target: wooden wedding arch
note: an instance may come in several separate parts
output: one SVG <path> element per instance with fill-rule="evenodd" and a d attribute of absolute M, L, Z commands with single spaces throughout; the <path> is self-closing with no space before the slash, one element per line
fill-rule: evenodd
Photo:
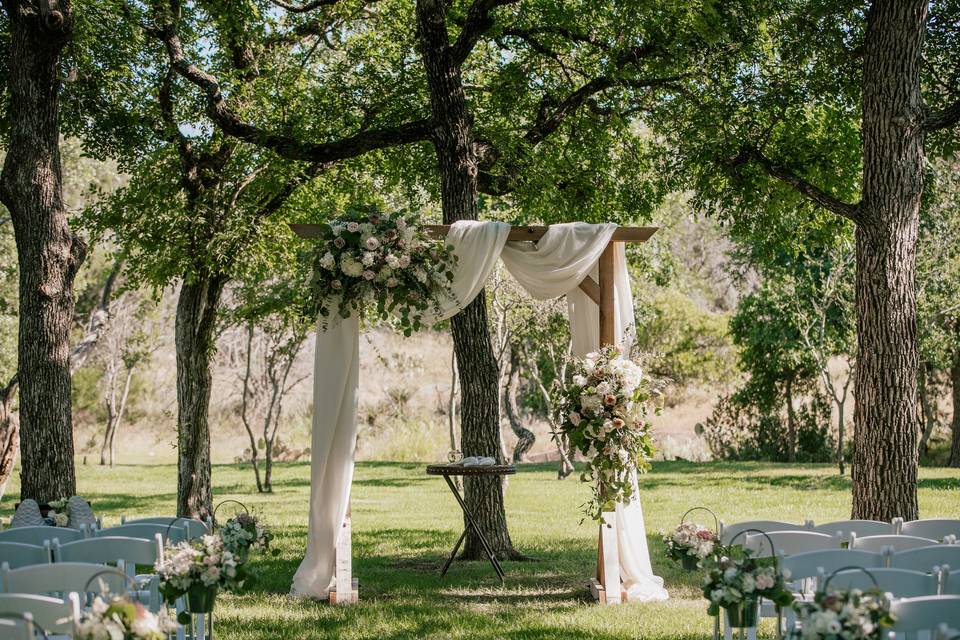
<path fill-rule="evenodd" d="M 599 307 L 599 337 L 601 346 L 615 344 L 614 247 L 616 243 L 644 243 L 657 232 L 658 227 L 618 227 L 598 261 L 598 280 L 588 276 L 578 285 Z M 596 578 L 590 580 L 590 588 L 594 598 L 602 604 L 613 604 L 625 601 L 626 595 L 621 585 L 616 524 L 612 513 L 605 513 L 603 522 L 599 526 L 597 568 Z M 351 574 L 351 520 L 349 507 L 344 524 L 338 538 L 336 567 L 338 590 L 330 594 L 330 602 L 355 602 L 357 598 L 356 581 Z M 511 227 L 507 241 L 519 241 L 538 242 L 550 227 L 544 226 L 515 225 Z M 301 238 L 310 239 L 318 237 L 322 234 L 323 224 L 290 224 L 291 229 Z M 436 238 L 445 238 L 450 229 L 450 225 L 424 225 L 425 232 Z M 342 590 L 338 587 L 342 584 L 348 586 Z"/>

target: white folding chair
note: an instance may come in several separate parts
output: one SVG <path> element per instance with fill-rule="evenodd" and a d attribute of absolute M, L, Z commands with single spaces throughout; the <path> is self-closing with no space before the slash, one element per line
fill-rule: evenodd
<path fill-rule="evenodd" d="M 954 571 L 950 571 L 951 566 L 947 565 L 940 566 L 943 570 L 941 580 L 941 595 L 953 595 L 960 596 L 960 569 Z"/>
<path fill-rule="evenodd" d="M 33 618 L 31 614 L 16 614 L 9 613 L 5 614 L 0 614 L 0 638 L 7 640 L 35 640 Z"/>
<path fill-rule="evenodd" d="M 43 546 L 12 542 L 0 542 L 0 564 L 6 563 L 12 568 L 17 568 L 37 564 L 45 564 L 51 562 L 51 548 L 49 542 L 44 542 Z"/>
<path fill-rule="evenodd" d="M 920 633 L 926 632 L 931 637 L 938 632 L 943 625 L 954 628 L 960 627 L 960 595 L 939 595 L 895 600 L 891 604 L 891 611 L 896 619 L 891 631 L 897 634 L 902 634 L 908 640 L 914 640 L 918 638 Z"/>
<path fill-rule="evenodd" d="M 878 568 L 869 570 L 876 582 L 876 586 L 883 592 L 892 594 L 895 598 L 908 598 L 937 595 L 939 590 L 939 576 L 917 571 L 903 569 Z M 874 583 L 870 576 L 861 571 L 850 570 L 834 574 L 830 580 L 829 587 L 846 590 L 852 589 L 867 590 L 874 588 Z"/>
<path fill-rule="evenodd" d="M 83 530 L 46 526 L 30 526 L 6 529 L 0 532 L 0 542 L 14 542 L 41 546 L 46 542 L 51 542 L 56 539 L 62 542 L 69 542 L 85 538 Z"/>
<path fill-rule="evenodd" d="M 884 535 L 859 537 L 852 533 L 849 545 L 851 549 L 858 549 L 879 552 L 889 549 L 894 553 L 928 546 L 937 544 L 937 541 L 930 539 L 904 535 Z"/>
<path fill-rule="evenodd" d="M 942 542 L 946 538 L 953 536 L 960 539 L 960 519 L 920 519 L 922 520 L 907 521 L 902 523 L 900 531 L 901 534 L 933 539 L 938 542 Z"/>
<path fill-rule="evenodd" d="M 816 532 L 828 534 L 843 539 L 847 539 L 852 534 L 859 536 L 888 535 L 892 535 L 897 533 L 896 524 L 891 522 L 886 522 L 871 520 L 841 520 L 815 526 L 812 530 Z"/>
<path fill-rule="evenodd" d="M 771 531 L 764 534 L 762 533 L 747 534 L 744 547 L 758 556 L 765 557 L 776 555 L 790 556 L 796 554 L 840 548 L 840 540 L 831 535 L 809 531 Z M 773 549 L 769 548 L 772 541 Z"/>
<path fill-rule="evenodd" d="M 187 534 L 185 528 L 156 523 L 138 523 L 136 524 L 127 524 L 95 530 L 94 537 L 123 537 L 136 538 L 153 541 L 158 533 L 164 541 L 174 544 L 187 540 Z"/>
<path fill-rule="evenodd" d="M 15 614 L 19 615 L 30 614 L 37 626 L 49 633 L 64 634 L 73 637 L 76 632 L 75 626 L 80 614 L 79 596 L 75 593 L 69 593 L 65 599 L 46 596 L 20 593 L 0 593 L 0 615 L 7 614 Z"/>
<path fill-rule="evenodd" d="M 136 575 L 136 565 L 153 566 L 163 558 L 163 543 L 160 534 L 155 534 L 153 541 L 136 538 L 120 537 L 101 537 L 78 541 L 62 545 L 53 545 L 53 556 L 56 562 L 92 563 L 97 564 L 116 564 L 130 579 L 135 586 L 137 592 L 131 595 L 144 602 L 152 612 L 159 610 L 161 603 L 159 588 L 159 577 L 155 574 Z"/>
<path fill-rule="evenodd" d="M 733 538 L 744 531 L 751 529 L 767 532 L 774 531 L 799 531 L 810 530 L 813 526 L 813 522 L 809 520 L 803 524 L 798 524 L 779 521 L 765 520 L 755 520 L 729 524 L 729 525 L 720 520 L 720 539 L 723 544 L 729 544 Z"/>
<path fill-rule="evenodd" d="M 212 521 L 205 522 L 198 519 L 173 517 L 169 516 L 159 516 L 131 519 L 127 519 L 126 516 L 121 516 L 121 525 L 140 524 L 159 524 L 165 526 L 173 526 L 184 529 L 186 532 L 187 539 L 192 540 L 208 534 L 212 531 Z"/>
<path fill-rule="evenodd" d="M 84 594 L 107 592 L 115 594 L 125 594 L 128 582 L 126 576 L 116 569 L 93 563 L 66 562 L 41 565 L 33 565 L 12 570 L 6 565 L 0 567 L 0 582 L 5 593 L 50 594 L 58 596 L 73 592 Z"/>
<path fill-rule="evenodd" d="M 799 594 L 810 595 L 820 587 L 820 579 L 822 575 L 827 575 L 846 567 L 859 567 L 871 570 L 883 567 L 885 558 L 881 554 L 867 551 L 844 549 L 826 549 L 779 557 L 779 563 L 781 570 L 789 570 L 791 575 L 791 581 L 795 583 L 806 582 L 806 584 L 796 584 Z"/>
<path fill-rule="evenodd" d="M 960 545 L 950 545 L 936 544 L 933 545 L 904 550 L 891 554 L 888 565 L 893 568 L 909 569 L 919 571 L 930 572 L 932 567 L 947 565 L 960 568 Z"/>

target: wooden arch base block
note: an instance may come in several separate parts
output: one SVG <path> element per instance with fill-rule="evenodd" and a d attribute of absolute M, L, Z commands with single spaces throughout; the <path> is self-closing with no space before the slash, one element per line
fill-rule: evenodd
<path fill-rule="evenodd" d="M 598 554 L 597 565 L 597 576 L 591 580 L 589 585 L 592 597 L 600 604 L 619 604 L 627 601 L 627 593 L 622 587 L 619 568 L 620 564 L 616 521 L 614 512 L 606 512 L 602 514 L 603 521 L 599 528 Z"/>
<path fill-rule="evenodd" d="M 336 549 L 335 571 L 336 579 L 336 589 L 330 591 L 328 596 L 330 604 L 352 604 L 358 602 L 359 598 L 358 587 L 358 580 L 352 576 L 352 540 L 351 517 L 348 511 L 338 538 Z"/>

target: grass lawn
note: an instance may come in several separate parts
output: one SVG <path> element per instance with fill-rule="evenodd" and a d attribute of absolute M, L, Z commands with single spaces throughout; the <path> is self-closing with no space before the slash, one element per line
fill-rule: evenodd
<path fill-rule="evenodd" d="M 507 584 L 501 588 L 487 562 L 455 563 L 444 580 L 439 577 L 439 567 L 463 527 L 461 515 L 441 478 L 424 476 L 423 464 L 370 462 L 357 465 L 353 499 L 354 569 L 361 583 L 361 604 L 348 607 L 293 601 L 286 594 L 306 541 L 309 465 L 304 463 L 278 465 L 273 495 L 258 495 L 251 488 L 253 472 L 229 464 L 214 467 L 215 499 L 237 498 L 260 512 L 275 529 L 280 556 L 256 561 L 259 580 L 247 594 L 221 596 L 216 614 L 217 637 L 230 639 L 279 638 L 287 639 L 332 638 L 391 640 L 405 638 L 456 639 L 639 638 L 709 638 L 713 627 L 699 592 L 699 576 L 681 573 L 663 555 L 657 532 L 675 525 L 686 508 L 702 504 L 730 522 L 755 518 L 825 521 L 849 517 L 851 483 L 827 465 L 779 465 L 756 463 L 658 463 L 640 483 L 655 572 L 664 577 L 672 599 L 665 603 L 600 608 L 590 602 L 585 582 L 594 572 L 596 529 L 592 523 L 579 524 L 579 507 L 588 490 L 573 477 L 557 482 L 553 465 L 525 466 L 511 480 L 505 496 L 514 544 L 535 559 L 531 562 L 506 562 Z M 172 464 L 139 464 L 107 469 L 95 466 L 78 466 L 79 490 L 112 525 L 122 515 L 159 515 L 175 511 L 176 467 Z M 953 469 L 921 469 L 920 504 L 922 517 L 960 516 L 960 472 Z M 0 508 L 0 516 L 9 517 L 20 488 L 13 481 Z"/>

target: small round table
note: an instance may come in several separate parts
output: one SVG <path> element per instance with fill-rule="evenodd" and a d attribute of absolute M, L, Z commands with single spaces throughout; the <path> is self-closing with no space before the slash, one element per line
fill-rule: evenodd
<path fill-rule="evenodd" d="M 437 465 L 429 465 L 426 469 L 427 475 L 433 475 L 442 476 L 459 504 L 470 528 L 475 532 L 485 553 L 502 583 L 504 582 L 504 572 L 487 540 L 483 535 L 472 514 L 452 481 L 450 476 L 497 476 L 512 475 L 516 473 L 516 467 L 508 465 L 464 466 L 457 464 L 439 464 Z M 454 547 L 452 552 L 442 568 L 441 577 L 445 575 L 456 555 L 467 533 L 466 526 Z"/>

